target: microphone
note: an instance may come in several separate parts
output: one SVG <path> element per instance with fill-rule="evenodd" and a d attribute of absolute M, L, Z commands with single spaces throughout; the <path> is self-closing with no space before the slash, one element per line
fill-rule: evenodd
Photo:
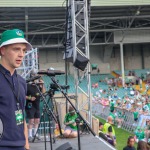
<path fill-rule="evenodd" d="M 43 71 L 40 71 L 36 74 L 46 75 L 51 76 L 55 76 L 55 75 L 54 71 L 47 71 L 41 70 Z"/>
<path fill-rule="evenodd" d="M 27 80 L 26 79 L 26 83 L 28 83 L 38 79 L 42 77 L 40 76 L 36 76 L 31 78 Z"/>
<path fill-rule="evenodd" d="M 64 71 L 56 70 L 52 70 L 44 71 L 46 70 L 42 70 L 38 72 L 38 74 L 50 76 L 61 75 L 66 73 Z"/>

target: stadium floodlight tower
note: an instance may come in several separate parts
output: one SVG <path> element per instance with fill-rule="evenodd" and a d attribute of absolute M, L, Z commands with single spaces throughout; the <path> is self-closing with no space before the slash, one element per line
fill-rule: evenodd
<path fill-rule="evenodd" d="M 30 72 L 33 70 L 37 70 L 38 72 L 38 53 L 37 48 L 35 49 L 31 49 L 33 50 L 27 51 L 27 53 L 25 55 L 24 59 L 21 66 L 18 68 L 17 67 L 17 72 L 25 79 L 29 78 L 30 74 Z"/>
<path fill-rule="evenodd" d="M 74 67 L 74 77 L 75 81 L 76 97 L 76 106 L 77 110 L 81 111 L 85 111 L 88 115 L 87 120 L 91 127 L 92 125 L 92 111 L 91 92 L 90 65 L 89 61 L 90 57 L 89 52 L 89 23 L 90 9 L 90 5 L 91 1 L 89 0 L 68 0 L 66 6 L 67 4 L 66 31 L 66 51 L 64 55 L 68 62 L 72 62 Z M 83 93 L 85 95 L 85 99 L 81 102 L 81 100 L 77 98 L 79 93 Z"/>

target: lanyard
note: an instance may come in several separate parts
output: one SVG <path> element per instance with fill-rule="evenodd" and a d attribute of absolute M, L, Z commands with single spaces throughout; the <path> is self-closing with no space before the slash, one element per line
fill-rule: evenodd
<path fill-rule="evenodd" d="M 8 83 L 16 99 L 16 105 L 17 105 L 17 108 L 19 110 L 20 109 L 20 101 L 19 101 L 19 95 L 20 95 L 20 84 L 19 84 L 18 76 L 17 76 L 17 82 L 18 82 L 18 94 L 15 93 L 15 91 L 10 81 L 9 81 L 9 79 L 6 77 L 6 74 L 5 74 L 0 70 L 0 71 L 3 74 Z M 17 74 L 16 75 L 17 75 Z"/>

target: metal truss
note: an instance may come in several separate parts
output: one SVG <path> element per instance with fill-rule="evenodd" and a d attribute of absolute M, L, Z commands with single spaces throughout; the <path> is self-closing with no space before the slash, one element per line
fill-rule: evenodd
<path fill-rule="evenodd" d="M 37 49 L 32 49 L 32 50 L 27 52 L 24 59 L 22 64 L 21 67 L 18 68 L 17 71 L 21 76 L 25 79 L 29 77 L 30 73 L 32 70 L 37 70 L 38 72 L 38 53 Z"/>
<path fill-rule="evenodd" d="M 67 37 L 66 48 L 68 52 L 71 51 L 73 64 L 75 63 L 79 56 L 79 55 L 84 57 L 88 59 L 90 59 L 89 52 L 89 15 L 90 1 L 86 0 L 68 0 L 68 11 L 67 30 Z M 78 68 L 74 68 L 74 77 L 75 81 L 76 97 L 77 97 L 76 102 L 76 106 L 77 110 L 81 111 L 85 111 L 88 115 L 87 121 L 92 127 L 92 109 L 91 94 L 91 90 L 90 71 L 90 63 L 88 63 L 84 71 L 79 70 Z M 86 98 L 83 101 L 79 99 L 78 95 L 80 93 L 84 94 Z M 85 88 L 83 88 L 83 84 L 85 84 Z"/>

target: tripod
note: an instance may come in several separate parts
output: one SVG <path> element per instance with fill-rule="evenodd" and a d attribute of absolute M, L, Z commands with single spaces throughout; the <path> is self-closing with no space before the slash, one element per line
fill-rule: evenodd
<path fill-rule="evenodd" d="M 52 82 L 55 84 L 64 96 L 66 99 L 70 104 L 73 108 L 78 116 L 79 119 L 83 121 L 83 122 L 89 130 L 93 135 L 95 137 L 104 143 L 110 148 L 113 150 L 117 150 L 105 141 L 97 136 L 96 134 L 89 125 L 86 121 L 82 116 L 79 111 L 78 111 L 70 100 L 67 95 L 62 89 L 61 87 L 57 82 L 54 77 L 51 77 Z M 78 149 L 81 150 L 80 137 L 79 132 L 79 128 L 78 124 L 79 126 L 79 120 L 77 120 L 76 123 L 78 123 L 77 125 L 78 133 Z"/>
<path fill-rule="evenodd" d="M 51 150 L 53 150 L 52 141 L 51 127 L 50 120 L 52 120 L 52 119 L 57 123 L 59 124 L 60 130 L 61 132 L 61 125 L 60 127 L 59 117 L 56 118 L 56 117 L 53 112 L 49 106 L 47 101 L 46 100 L 46 99 L 42 93 L 41 92 L 37 84 L 35 82 L 35 85 L 39 93 L 39 94 L 41 97 L 44 104 L 43 111 L 41 117 L 40 121 L 41 120 L 43 119 L 44 125 L 44 136 L 45 150 L 47 150 L 46 138 L 46 134 L 45 119 L 45 115 L 49 116 L 48 117 L 49 128 L 50 138 L 50 144 Z M 35 135 L 34 136 L 33 140 L 31 141 L 34 142 L 40 126 L 40 125 L 39 123 L 38 129 Z M 62 133 L 63 132 L 59 133 L 62 134 Z"/>

